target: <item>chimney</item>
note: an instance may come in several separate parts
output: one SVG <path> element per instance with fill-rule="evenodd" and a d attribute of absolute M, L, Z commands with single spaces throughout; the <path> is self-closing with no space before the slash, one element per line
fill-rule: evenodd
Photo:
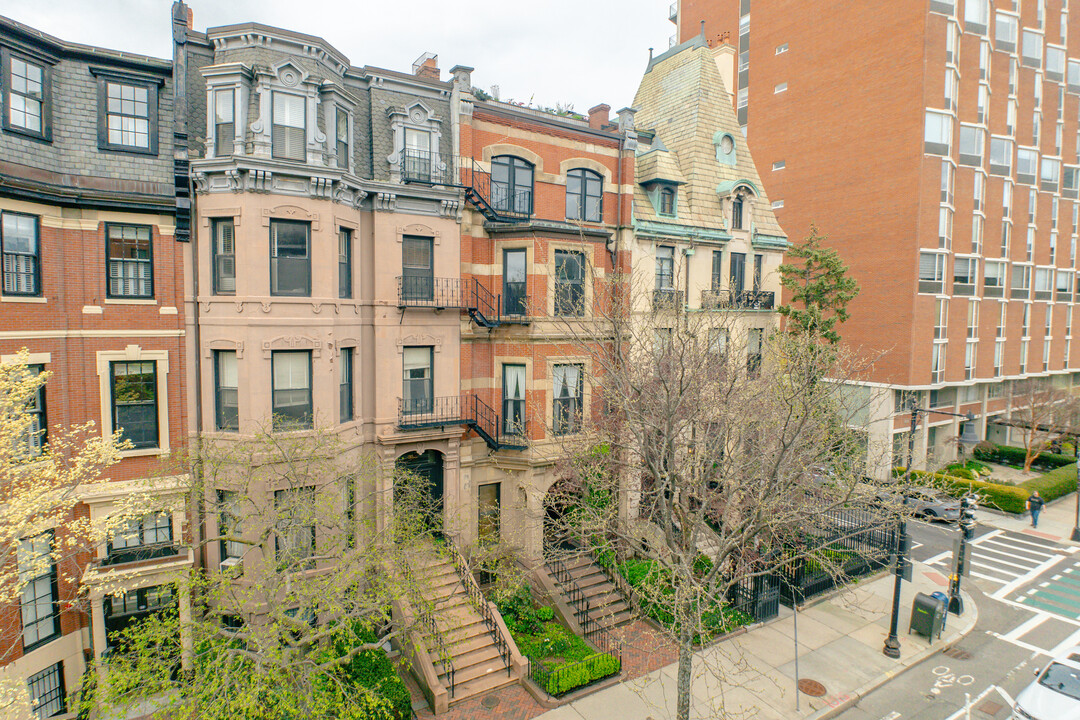
<path fill-rule="evenodd" d="M 588 110 L 588 121 L 590 128 L 599 130 L 609 123 L 609 118 L 610 106 L 602 103 Z"/>
<path fill-rule="evenodd" d="M 193 10 L 189 5 L 186 9 L 186 21 L 188 29 L 193 29 Z"/>
<path fill-rule="evenodd" d="M 412 68 L 413 74 L 418 77 L 438 81 L 442 78 L 438 65 L 438 55 L 430 52 L 425 52 L 413 63 Z"/>
<path fill-rule="evenodd" d="M 735 104 L 734 90 L 735 88 L 735 62 L 736 50 L 732 45 L 725 43 L 710 49 L 719 71 L 726 95 L 734 108 Z"/>

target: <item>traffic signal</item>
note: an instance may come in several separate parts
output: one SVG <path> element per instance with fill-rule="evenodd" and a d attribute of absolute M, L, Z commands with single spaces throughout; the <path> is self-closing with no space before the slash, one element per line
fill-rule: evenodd
<path fill-rule="evenodd" d="M 972 540 L 974 536 L 975 516 L 975 511 L 977 504 L 973 497 L 967 496 L 962 499 L 960 508 L 959 525 L 963 532 L 965 540 Z"/>

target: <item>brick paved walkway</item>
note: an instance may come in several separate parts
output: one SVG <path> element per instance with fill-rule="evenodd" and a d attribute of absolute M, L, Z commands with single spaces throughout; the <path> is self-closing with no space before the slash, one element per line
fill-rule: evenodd
<path fill-rule="evenodd" d="M 614 630 L 613 635 L 623 641 L 623 670 L 625 679 L 634 679 L 672 663 L 677 659 L 676 646 L 643 620 L 635 620 L 630 623 Z M 440 720 L 530 720 L 546 711 L 522 685 L 512 685 L 453 706 L 446 714 L 439 716 Z M 423 696 L 409 676 L 407 681 L 415 703 L 423 700 Z M 430 718 L 435 717 L 426 706 L 416 711 L 419 718 Z"/>

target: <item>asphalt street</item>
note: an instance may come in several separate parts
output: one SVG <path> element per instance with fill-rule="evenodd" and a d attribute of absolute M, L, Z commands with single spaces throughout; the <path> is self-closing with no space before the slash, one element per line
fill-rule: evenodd
<path fill-rule="evenodd" d="M 972 544 L 970 574 L 962 582 L 978 604 L 979 618 L 975 630 L 953 647 L 940 652 L 861 699 L 857 704 L 835 717 L 847 720 L 966 720 L 965 704 L 970 701 L 970 718 L 977 720 L 1004 720 L 1010 716 L 1011 699 L 1032 681 L 1035 669 L 1044 665 L 1050 655 L 1080 644 L 1080 555 L 1076 547 L 1066 546 L 1021 533 L 979 526 Z M 956 526 L 934 526 L 915 521 L 908 526 L 912 539 L 912 556 L 948 577 L 952 571 Z M 901 608 L 901 642 L 911 608 Z"/>

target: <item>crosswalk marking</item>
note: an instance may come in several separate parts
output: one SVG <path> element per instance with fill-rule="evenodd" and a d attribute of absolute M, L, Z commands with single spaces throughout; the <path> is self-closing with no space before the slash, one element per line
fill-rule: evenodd
<path fill-rule="evenodd" d="M 1066 557 L 1055 546 L 1023 538 L 1019 534 L 996 529 L 977 538 L 971 542 L 970 573 L 973 577 L 996 584 L 1000 586 L 993 596 L 997 597 L 1009 594 L 1049 569 Z M 946 551 L 928 559 L 925 564 L 949 570 L 953 568 L 954 559 L 952 551 Z"/>

